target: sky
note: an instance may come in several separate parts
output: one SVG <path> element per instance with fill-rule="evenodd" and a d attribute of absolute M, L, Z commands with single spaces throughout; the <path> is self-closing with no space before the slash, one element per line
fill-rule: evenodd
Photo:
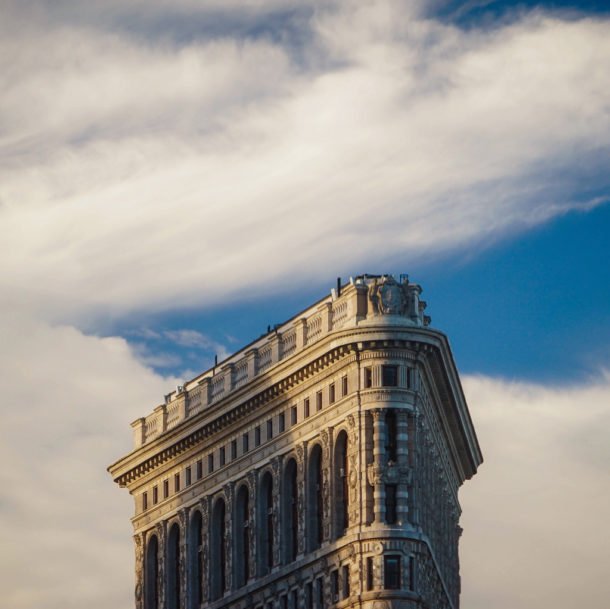
<path fill-rule="evenodd" d="M 449 335 L 485 460 L 477 475 L 462 488 L 462 606 L 466 609 L 606 609 L 610 591 L 610 268 L 610 10 L 608 2 L 381 1 L 196 0 L 0 0 L 0 417 L 0 606 L 15 609 L 127 609 L 133 606 L 132 500 L 114 484 L 105 468 L 131 449 L 131 421 L 150 412 L 177 383 L 191 378 L 328 293 L 337 280 L 364 273 L 406 273 L 423 288 L 433 326 Z"/>

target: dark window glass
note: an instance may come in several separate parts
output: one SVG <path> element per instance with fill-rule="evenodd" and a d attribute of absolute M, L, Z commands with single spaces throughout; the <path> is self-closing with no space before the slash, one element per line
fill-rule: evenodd
<path fill-rule="evenodd" d="M 344 599 L 350 597 L 350 582 L 349 565 L 342 565 L 342 598 Z"/>
<path fill-rule="evenodd" d="M 386 427 L 386 461 L 397 462 L 397 432 L 396 413 L 394 409 L 390 409 L 386 411 L 385 419 Z"/>
<path fill-rule="evenodd" d="M 313 589 L 312 582 L 307 582 L 305 588 L 305 605 L 306 609 L 313 609 Z"/>
<path fill-rule="evenodd" d="M 187 466 L 185 470 L 185 486 L 189 486 L 192 482 L 192 471 L 190 466 Z"/>
<path fill-rule="evenodd" d="M 401 579 L 400 575 L 401 567 L 401 561 L 400 556 L 389 555 L 384 557 L 384 589 L 392 589 L 396 590 L 401 588 Z"/>
<path fill-rule="evenodd" d="M 257 426 L 255 429 L 255 445 L 256 447 L 260 446 L 261 442 L 261 430 L 260 426 Z"/>
<path fill-rule="evenodd" d="M 365 367 L 364 370 L 364 378 L 363 380 L 364 384 L 364 388 L 371 388 L 372 386 L 372 368 L 370 367 Z"/>
<path fill-rule="evenodd" d="M 398 370 L 397 366 L 385 365 L 387 366 L 382 366 L 382 386 L 398 386 Z"/>
<path fill-rule="evenodd" d="M 279 415 L 279 431 L 280 433 L 284 431 L 285 429 L 285 414 L 286 413 L 282 412 Z"/>
<path fill-rule="evenodd" d="M 221 447 L 220 450 L 219 458 L 219 462 L 220 466 L 224 466 L 226 461 L 225 452 L 225 447 Z"/>
<path fill-rule="evenodd" d="M 280 605 L 281 609 L 288 609 L 287 597 L 286 595 L 282 595 L 281 597 L 280 595 Z"/>
<path fill-rule="evenodd" d="M 163 497 L 166 498 L 169 496 L 169 480 L 164 480 L 163 483 Z"/>
<path fill-rule="evenodd" d="M 348 393 L 348 379 L 347 375 L 346 375 L 342 377 L 342 396 L 346 396 Z"/>
<path fill-rule="evenodd" d="M 267 440 L 273 438 L 273 422 L 270 418 L 267 422 Z"/>
<path fill-rule="evenodd" d="M 291 409 L 291 425 L 295 425 L 297 422 L 297 408 L 296 406 L 292 406 Z"/>
<path fill-rule="evenodd" d="M 196 474 L 197 480 L 201 479 L 203 475 L 203 464 L 201 459 L 199 459 L 196 463 Z"/>
<path fill-rule="evenodd" d="M 317 411 L 320 411 L 322 408 L 322 393 L 323 392 L 319 391 L 316 394 L 316 407 Z"/>
<path fill-rule="evenodd" d="M 214 456 L 213 454 L 209 454 L 208 457 L 208 473 L 212 473 L 214 470 Z"/>
<path fill-rule="evenodd" d="M 322 577 L 316 578 L 317 605 L 318 609 L 324 609 L 324 592 L 323 581 Z"/>
<path fill-rule="evenodd" d="M 147 510 L 148 508 L 148 496 L 147 492 L 144 492 L 142 496 L 142 506 L 143 510 Z"/>
<path fill-rule="evenodd" d="M 413 371 L 411 368 L 407 368 L 406 371 L 406 378 L 407 388 L 411 388 L 412 386 L 413 375 Z"/>
<path fill-rule="evenodd" d="M 304 401 L 304 417 L 306 418 L 310 416 L 310 402 L 309 398 L 306 398 Z"/>
<path fill-rule="evenodd" d="M 408 564 L 409 568 L 409 590 L 414 591 L 415 591 L 415 557 L 410 555 Z"/>
<path fill-rule="evenodd" d="M 329 403 L 331 404 L 335 402 L 335 385 L 333 382 L 329 387 Z"/>
<path fill-rule="evenodd" d="M 250 434 L 246 433 L 242 435 L 242 445 L 243 453 L 245 453 L 249 451 L 249 435 Z"/>
<path fill-rule="evenodd" d="M 175 493 L 179 492 L 180 488 L 180 473 L 176 473 L 174 476 L 174 491 Z"/>
<path fill-rule="evenodd" d="M 158 502 L 158 490 L 157 486 L 154 486 L 153 489 L 153 504 L 157 504 Z"/>
<path fill-rule="evenodd" d="M 367 557 L 366 562 L 367 571 L 366 572 L 366 587 L 367 591 L 371 591 L 373 588 L 374 577 L 373 558 L 371 557 Z"/>
<path fill-rule="evenodd" d="M 297 591 L 298 590 L 294 589 L 291 592 L 291 601 L 290 606 L 291 604 L 291 609 L 297 609 L 298 605 L 297 595 Z"/>
<path fill-rule="evenodd" d="M 332 570 L 330 576 L 331 574 L 331 590 L 333 602 L 337 602 L 339 599 L 339 575 L 338 570 Z"/>
<path fill-rule="evenodd" d="M 397 494 L 397 486 L 392 484 L 390 485 L 386 485 L 386 502 L 385 500 L 386 508 L 386 523 L 391 524 L 395 524 L 397 520 L 397 512 L 396 508 Z"/>
<path fill-rule="evenodd" d="M 237 458 L 237 442 L 236 440 L 232 440 L 231 443 L 231 459 L 233 459 L 233 460 Z"/>

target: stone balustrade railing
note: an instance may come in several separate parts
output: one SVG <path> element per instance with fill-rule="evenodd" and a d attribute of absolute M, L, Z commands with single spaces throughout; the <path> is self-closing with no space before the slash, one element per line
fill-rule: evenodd
<path fill-rule="evenodd" d="M 167 395 L 164 404 L 160 405 L 149 415 L 132 422 L 135 448 L 143 445 L 223 399 L 233 391 L 273 366 L 318 341 L 331 332 L 352 325 L 367 315 L 367 296 L 370 284 L 364 275 L 364 280 L 358 280 L 343 288 L 339 297 L 335 291 L 324 301 L 307 310 L 298 318 L 288 321 L 218 365 Z M 418 320 L 417 325 L 425 325 L 422 314 L 424 306 L 410 296 L 414 291 L 418 295 L 421 290 L 417 285 L 406 284 L 401 288 L 405 294 L 405 311 L 400 314 Z M 377 310 L 378 315 L 385 312 Z"/>

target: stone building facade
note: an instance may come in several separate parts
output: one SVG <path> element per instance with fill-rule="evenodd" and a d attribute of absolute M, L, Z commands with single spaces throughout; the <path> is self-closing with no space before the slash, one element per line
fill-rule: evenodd
<path fill-rule="evenodd" d="M 344 286 L 211 369 L 176 389 L 151 414 L 132 423 L 135 450 L 108 468 L 115 481 L 134 496 L 135 609 L 310 609 L 358 607 L 364 609 L 458 609 L 460 590 L 458 547 L 460 534 L 458 488 L 475 473 L 482 458 L 447 339 L 443 334 L 430 328 L 419 286 L 401 277 L 363 275 Z"/>

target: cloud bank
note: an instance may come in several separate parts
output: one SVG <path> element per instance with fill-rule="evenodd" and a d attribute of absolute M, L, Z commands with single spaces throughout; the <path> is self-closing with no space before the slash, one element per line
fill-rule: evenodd
<path fill-rule="evenodd" d="M 532 384 L 510 383 L 483 377 L 466 377 L 464 387 L 486 460 L 476 477 L 461 489 L 463 536 L 461 542 L 463 588 L 462 605 L 471 609 L 500 609 L 549 607 L 567 609 L 579 606 L 604 607 L 610 594 L 607 574 L 610 568 L 610 532 L 606 524 L 610 506 L 610 445 L 607 438 L 610 425 L 610 375 L 606 374 L 588 386 L 555 388 Z"/>
<path fill-rule="evenodd" d="M 184 40 L 157 30 L 134 32 L 110 26 L 136 13 L 139 5 L 93 4 L 71 18 L 51 18 L 38 3 L 25 3 L 35 17 L 22 35 L 6 26 L 0 52 L 9 83 L 0 99 L 0 236 L 8 254 L 0 260 L 1 287 L 19 307 L 27 306 L 48 318 L 65 320 L 92 311 L 119 315 L 132 310 L 164 309 L 176 304 L 210 304 L 235 289 L 257 290 L 264 281 L 290 288 L 297 268 L 300 282 L 331 267 L 347 271 L 400 256 L 413 261 L 524 229 L 562 213 L 604 202 L 595 194 L 610 182 L 603 166 L 610 139 L 610 41 L 608 20 L 564 20 L 534 12 L 500 28 L 466 31 L 425 18 L 395 1 L 362 6 L 345 3 L 307 6 L 280 19 L 276 3 L 253 3 L 250 14 L 261 31 L 244 32 L 235 25 L 235 11 L 211 6 L 218 32 L 209 27 Z M 174 24 L 196 9 L 187 1 L 172 9 L 160 1 L 150 10 Z M 13 21 L 27 10 L 13 3 Z M 590 184 L 584 195 L 574 188 L 585 180 Z"/>

